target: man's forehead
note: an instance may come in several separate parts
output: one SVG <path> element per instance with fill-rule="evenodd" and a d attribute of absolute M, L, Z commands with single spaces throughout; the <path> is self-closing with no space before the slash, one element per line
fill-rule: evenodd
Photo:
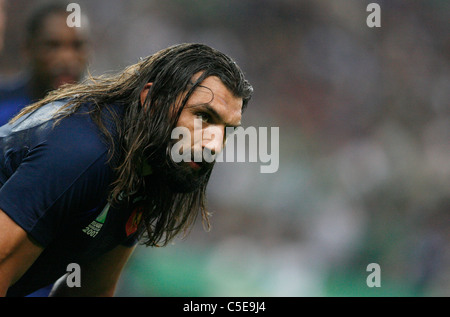
<path fill-rule="evenodd" d="M 236 97 L 226 86 L 219 77 L 215 76 L 208 76 L 197 86 L 194 92 L 198 95 L 205 94 L 209 95 L 213 99 L 218 99 L 219 102 L 224 103 L 237 100 L 242 98 Z M 197 74 L 193 76 L 193 82 L 197 81 L 201 74 Z"/>
<path fill-rule="evenodd" d="M 242 98 L 236 97 L 223 83 L 217 76 L 210 76 L 205 78 L 195 90 L 188 102 L 187 106 L 199 106 L 207 104 L 209 108 L 214 109 L 217 114 L 225 121 L 235 126 L 240 124 L 243 102 Z M 197 74 L 192 78 L 197 80 L 200 75 Z"/>
<path fill-rule="evenodd" d="M 67 24 L 67 18 L 69 14 L 66 12 L 60 11 L 56 11 L 47 15 L 43 21 L 40 30 L 37 35 L 39 37 L 44 39 L 53 38 L 57 39 L 60 38 L 67 38 L 68 34 L 70 34 L 75 38 L 82 40 L 88 40 L 89 36 L 89 21 L 85 16 L 81 15 L 82 21 L 80 27 L 69 27 Z"/>

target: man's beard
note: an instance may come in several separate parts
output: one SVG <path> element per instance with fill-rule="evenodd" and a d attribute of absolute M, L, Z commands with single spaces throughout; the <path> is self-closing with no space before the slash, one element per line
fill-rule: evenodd
<path fill-rule="evenodd" d="M 195 162 L 199 168 L 195 169 L 187 162 L 182 161 L 178 163 L 173 161 L 170 155 L 170 146 L 164 154 L 162 153 L 154 160 L 150 164 L 153 170 L 152 174 L 162 183 L 166 185 L 173 193 L 190 193 L 202 187 L 206 186 L 209 180 L 215 161 L 210 163 L 203 160 L 200 162 Z M 192 155 L 191 162 L 194 162 L 194 155 Z"/>

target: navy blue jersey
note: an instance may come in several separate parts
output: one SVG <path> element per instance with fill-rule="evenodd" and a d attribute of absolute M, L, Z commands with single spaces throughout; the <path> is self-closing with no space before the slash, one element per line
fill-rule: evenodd
<path fill-rule="evenodd" d="M 68 263 L 79 263 L 82 271 L 83 264 L 121 244 L 130 246 L 136 243 L 136 225 L 139 215 L 133 205 L 119 208 L 111 207 L 107 202 L 110 186 L 114 176 L 113 167 L 114 159 L 110 160 L 110 145 L 87 113 L 89 109 L 88 105 L 81 107 L 75 114 L 63 119 L 56 126 L 52 115 L 65 103 L 56 101 L 43 107 L 11 124 L 4 125 L 0 130 L 0 208 L 35 240 L 44 247 L 44 251 L 19 281 L 9 288 L 7 296 L 23 296 L 54 282 L 67 271 Z M 114 125 L 110 124 L 108 129 L 114 129 Z M 110 130 L 113 136 L 115 131 Z"/>

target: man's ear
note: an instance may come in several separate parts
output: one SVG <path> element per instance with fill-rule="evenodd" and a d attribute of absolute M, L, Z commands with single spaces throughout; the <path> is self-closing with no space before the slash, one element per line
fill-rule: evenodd
<path fill-rule="evenodd" d="M 148 95 L 150 89 L 153 83 L 147 83 L 144 87 L 140 94 L 140 100 L 141 106 L 143 106 Z"/>

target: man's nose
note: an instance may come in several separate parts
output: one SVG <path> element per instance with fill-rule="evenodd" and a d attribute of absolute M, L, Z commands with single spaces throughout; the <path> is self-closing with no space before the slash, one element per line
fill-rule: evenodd
<path fill-rule="evenodd" d="M 219 154 L 222 150 L 224 146 L 224 128 L 219 126 L 210 126 L 203 131 L 202 146 L 203 149 L 206 149 L 210 151 L 212 155 Z"/>

